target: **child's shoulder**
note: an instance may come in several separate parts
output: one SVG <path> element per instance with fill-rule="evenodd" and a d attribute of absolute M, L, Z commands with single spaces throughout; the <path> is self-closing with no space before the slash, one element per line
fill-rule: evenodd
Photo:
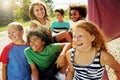
<path fill-rule="evenodd" d="M 7 46 L 6 44 L 4 48 L 9 49 L 7 48 L 11 48 L 14 44 L 15 43 L 11 42 L 7 44 Z"/>

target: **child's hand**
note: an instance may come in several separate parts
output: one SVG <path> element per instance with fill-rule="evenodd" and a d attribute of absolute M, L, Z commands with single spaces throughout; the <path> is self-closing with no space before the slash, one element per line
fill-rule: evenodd
<path fill-rule="evenodd" d="M 55 63 L 57 64 L 57 67 L 61 67 L 64 66 L 65 56 L 66 55 L 59 55 L 59 56 L 56 61 Z"/>

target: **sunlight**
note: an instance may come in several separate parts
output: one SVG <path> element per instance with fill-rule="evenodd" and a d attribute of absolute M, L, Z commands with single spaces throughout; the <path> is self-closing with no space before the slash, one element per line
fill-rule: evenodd
<path fill-rule="evenodd" d="M 4 9 L 8 9 L 9 7 L 9 2 L 6 0 L 7 1 L 3 1 L 1 6 L 3 10 Z M 6 5 L 7 5 L 7 6 L 6 7 Z"/>

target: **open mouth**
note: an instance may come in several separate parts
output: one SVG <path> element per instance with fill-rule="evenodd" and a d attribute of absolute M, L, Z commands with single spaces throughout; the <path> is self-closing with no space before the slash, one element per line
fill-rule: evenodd
<path fill-rule="evenodd" d="M 79 44 L 76 45 L 79 46 L 83 45 L 83 43 L 79 43 Z"/>

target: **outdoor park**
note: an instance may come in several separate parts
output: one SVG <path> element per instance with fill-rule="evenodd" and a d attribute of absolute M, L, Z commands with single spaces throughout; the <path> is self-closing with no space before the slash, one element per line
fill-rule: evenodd
<path fill-rule="evenodd" d="M 30 23 L 29 12 L 30 1 L 28 0 L 17 0 L 17 2 L 14 1 L 16 0 L 8 0 L 8 3 L 4 2 L 5 1 L 0 2 L 1 6 L 0 4 L 0 9 L 3 10 L 0 14 L 0 43 L 1 41 L 0 46 L 0 55 L 1 53 L 1 52 L 4 46 L 8 44 L 10 41 L 8 37 L 8 34 L 6 30 L 7 30 L 7 26 L 10 22 L 15 21 L 21 22 L 23 24 L 24 28 L 24 29 L 28 27 Z M 111 23 L 113 22 L 105 21 L 107 20 L 104 15 L 104 20 L 105 19 L 102 23 L 103 17 L 102 19 L 103 16 L 99 16 L 99 15 L 103 15 L 98 13 L 98 15 L 91 16 L 89 17 L 89 15 L 92 15 L 92 11 L 91 9 L 93 6 L 92 7 L 87 9 L 91 10 L 91 14 L 89 11 L 87 18 L 91 18 L 89 19 L 92 21 L 98 23 L 98 25 L 100 25 L 103 30 L 107 35 L 109 38 L 109 40 L 107 44 L 107 47 L 110 53 L 112 53 L 112 54 L 119 63 L 120 63 L 120 36 L 118 36 L 114 38 L 114 34 L 116 36 L 120 31 L 120 27 L 118 27 L 118 23 L 120 23 L 116 21 L 116 23 Z M 53 5 L 53 1 L 52 3 L 51 0 L 42 0 L 47 2 L 44 2 L 48 4 L 47 9 L 49 13 L 50 16 L 53 16 L 49 18 L 51 18 L 52 22 L 53 21 L 57 18 L 55 18 L 54 10 L 56 5 Z M 112 79 L 113 75 L 113 71 L 107 66 L 106 65 L 108 74 L 110 80 L 114 80 Z M 65 12 L 65 20 L 69 20 L 68 11 L 67 7 L 65 10 L 66 14 Z M 1 70 L 2 66 L 1 65 L 3 63 L 0 63 L 0 79 L 1 80 L 1 76 L 2 74 Z M 4 4 L 8 4 L 9 2 L 9 6 L 8 7 L 4 7 L 4 10 L 2 5 Z M 112 28 L 110 29 L 107 28 L 109 27 L 103 27 L 106 26 L 111 26 L 112 24 Z M 112 21 L 112 20 L 109 18 L 110 14 L 106 16 L 108 19 Z M 59 4 L 63 4 L 62 2 L 60 3 L 55 3 L 60 6 Z M 118 15 L 117 18 L 119 22 L 120 18 Z M 117 6 L 116 6 L 118 10 L 118 7 L 120 8 L 120 6 Z M 94 4 L 91 2 L 92 5 L 95 5 L 95 2 Z M 64 6 L 66 4 L 65 2 Z M 107 14 L 107 12 L 104 13 Z M 106 24 L 110 23 L 109 24 L 109 25 Z M 30 0 L 33 1 L 35 0 Z M 96 9 L 95 7 L 94 10 Z M 118 14 L 120 13 L 119 11 Z M 95 14 L 94 12 L 93 14 Z M 106 22 L 105 24 L 104 22 Z M 114 24 L 114 28 L 113 26 Z M 88 6 L 89 8 L 89 5 Z M 4 11 L 5 10 L 7 11 Z M 117 13 L 116 14 L 117 16 Z M 110 39 L 111 38 L 113 39 Z"/>

